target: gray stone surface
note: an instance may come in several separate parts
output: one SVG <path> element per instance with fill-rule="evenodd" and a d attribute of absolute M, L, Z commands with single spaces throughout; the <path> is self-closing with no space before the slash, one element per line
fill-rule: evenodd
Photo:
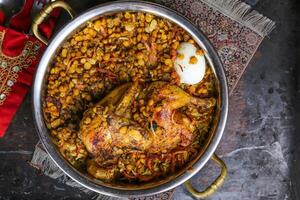
<path fill-rule="evenodd" d="M 260 12 L 270 17 L 277 22 L 277 27 L 269 38 L 265 39 L 254 57 L 230 100 L 230 107 L 228 123 L 224 136 L 216 152 L 227 164 L 229 171 L 229 175 L 223 187 L 213 196 L 209 200 L 237 200 L 244 199 L 248 200 L 299 199 L 300 165 L 299 159 L 300 153 L 299 147 L 300 137 L 296 133 L 296 128 L 299 124 L 300 110 L 299 112 L 300 72 L 297 66 L 299 59 L 300 4 L 298 0 L 280 0 L 274 1 L 270 0 L 258 1 L 248 1 Z M 91 197 L 75 189 L 40 174 L 31 167 L 27 162 L 30 158 L 38 139 L 33 123 L 31 108 L 31 95 L 28 95 L 17 114 L 6 135 L 0 142 L 0 199 L 84 199 Z M 218 168 L 210 161 L 197 176 L 192 178 L 192 183 L 202 189 L 210 183 L 218 173 Z M 189 200 L 193 199 L 182 186 L 176 189 L 174 199 L 179 200 Z M 97 3 L 96 1 L 78 1 L 72 4 L 78 12 Z"/>
<path fill-rule="evenodd" d="M 298 39 L 296 33 L 299 33 L 299 3 L 288 1 L 261 1 L 257 3 L 255 8 L 270 17 L 277 22 L 277 27 L 272 34 L 270 38 L 265 40 L 259 49 L 240 82 L 238 87 L 230 100 L 231 106 L 230 105 L 229 119 L 226 131 L 217 151 L 225 161 L 229 170 L 229 176 L 223 187 L 215 195 L 209 198 L 214 200 L 221 199 L 281 199 L 300 199 L 293 192 L 299 191 L 299 187 L 296 186 L 296 181 L 299 177 L 291 175 L 300 168 L 292 168 L 292 161 L 298 159 L 298 154 L 295 155 L 296 144 L 292 141 L 296 141 L 295 119 L 294 117 L 296 108 L 295 106 L 297 91 L 299 91 L 296 86 L 299 73 L 296 68 L 297 64 L 296 52 L 298 52 L 299 44 L 295 41 Z M 208 185 L 207 180 L 213 172 L 211 165 L 207 165 L 199 174 L 198 178 L 193 178 L 194 183 L 204 185 Z M 176 193 L 175 197 L 180 197 L 177 199 L 190 199 L 183 195 L 184 193 L 181 187 Z"/>

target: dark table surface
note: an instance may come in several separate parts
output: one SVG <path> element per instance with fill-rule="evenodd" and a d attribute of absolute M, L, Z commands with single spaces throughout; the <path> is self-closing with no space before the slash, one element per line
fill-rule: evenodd
<path fill-rule="evenodd" d="M 300 148 L 298 148 L 300 137 L 296 130 L 299 125 L 300 111 L 299 107 L 300 99 L 300 71 L 298 66 L 300 54 L 300 2 L 296 0 L 248 0 L 247 2 L 252 4 L 255 9 L 276 21 L 277 27 L 268 38 L 264 40 L 247 69 L 230 99 L 229 117 L 226 130 L 217 152 L 225 161 L 229 170 L 229 175 L 224 185 L 211 199 L 252 199 L 268 200 L 279 199 L 300 199 Z M 41 174 L 27 163 L 31 158 L 35 145 L 38 141 L 38 137 L 34 127 L 31 108 L 31 94 L 29 94 L 18 111 L 4 138 L 0 139 L 0 199 L 85 199 L 91 196 Z M 214 166 L 209 162 L 192 181 L 206 185 L 213 179 L 207 174 L 216 174 Z M 97 3 L 97 1 L 78 1 L 72 0 L 72 6 L 79 12 Z M 182 186 L 176 189 L 173 199 L 192 199 Z"/>

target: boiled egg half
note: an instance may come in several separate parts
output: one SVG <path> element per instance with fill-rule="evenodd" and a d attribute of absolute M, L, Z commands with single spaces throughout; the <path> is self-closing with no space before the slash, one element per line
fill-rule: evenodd
<path fill-rule="evenodd" d="M 204 77 L 205 74 L 206 64 L 204 53 L 205 52 L 201 49 L 197 49 L 197 47 L 190 43 L 185 42 L 181 43 L 177 49 L 177 56 L 174 63 L 174 67 L 176 71 L 180 78 L 180 82 L 183 83 L 191 85 L 199 83 Z"/>

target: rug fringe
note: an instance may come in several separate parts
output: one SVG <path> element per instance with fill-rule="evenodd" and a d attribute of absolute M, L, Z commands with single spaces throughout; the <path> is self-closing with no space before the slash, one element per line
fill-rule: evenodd
<path fill-rule="evenodd" d="M 275 27 L 275 22 L 254 10 L 252 10 L 251 6 L 239 0 L 201 0 L 201 1 L 218 10 L 227 16 L 251 29 L 261 36 L 264 37 L 270 34 Z"/>
<path fill-rule="evenodd" d="M 35 148 L 32 159 L 30 163 L 30 164 L 34 166 L 40 170 L 46 175 L 54 179 L 58 179 L 61 182 L 78 189 L 92 196 L 92 198 L 90 199 L 97 200 L 120 200 L 120 199 L 103 195 L 94 192 L 82 186 L 73 180 L 64 173 L 55 163 L 47 153 L 44 149 L 41 143 L 38 143 Z"/>

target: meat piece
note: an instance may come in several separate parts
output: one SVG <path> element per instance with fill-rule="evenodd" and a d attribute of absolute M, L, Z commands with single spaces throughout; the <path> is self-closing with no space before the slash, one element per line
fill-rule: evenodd
<path fill-rule="evenodd" d="M 79 135 L 87 149 L 94 158 L 88 168 L 89 172 L 94 176 L 101 179 L 111 179 L 115 174 L 115 170 L 104 172 L 107 167 L 113 168 L 117 165 L 119 156 L 135 151 L 147 153 L 162 153 L 170 152 L 174 149 L 189 146 L 192 142 L 197 134 L 197 130 L 195 121 L 180 111 L 180 108 L 193 104 L 200 109 L 204 109 L 214 106 L 216 102 L 214 98 L 206 99 L 200 99 L 190 95 L 177 86 L 164 82 L 157 81 L 149 84 L 145 84 L 143 88 L 139 83 L 125 84 L 119 87 L 114 90 L 93 107 L 86 111 L 80 125 L 80 130 Z M 142 126 L 133 119 L 131 109 L 139 101 L 147 102 L 152 101 L 152 105 L 148 108 L 149 116 L 146 120 L 150 124 L 150 128 Z M 155 130 L 153 127 L 155 123 Z"/>
<path fill-rule="evenodd" d="M 184 147 L 190 145 L 195 137 L 196 133 L 196 125 L 194 121 L 188 118 L 186 114 L 180 112 L 178 109 L 191 104 L 195 104 L 200 107 L 210 107 L 215 105 L 215 99 L 201 99 L 193 97 L 184 91 L 180 88 L 174 85 L 168 84 L 164 84 L 159 90 L 150 97 L 154 102 L 158 103 L 158 107 L 153 107 L 153 115 L 152 119 L 158 126 L 163 128 L 163 133 L 159 137 L 155 137 L 152 147 L 153 149 L 162 151 L 165 150 L 169 151 L 179 146 Z"/>
<path fill-rule="evenodd" d="M 87 162 L 87 169 L 88 173 L 92 175 L 93 176 L 98 179 L 103 180 L 109 181 L 114 179 L 117 174 L 117 168 L 118 167 L 114 166 L 110 168 L 103 168 L 99 167 L 95 161 L 94 160 L 90 160 L 88 161 Z"/>

